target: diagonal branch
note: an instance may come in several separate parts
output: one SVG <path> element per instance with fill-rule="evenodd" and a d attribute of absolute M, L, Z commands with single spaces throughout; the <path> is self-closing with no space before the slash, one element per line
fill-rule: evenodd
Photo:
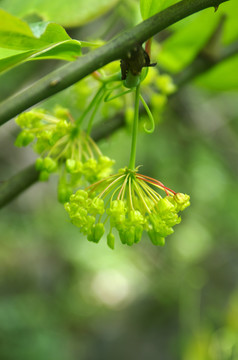
<path fill-rule="evenodd" d="M 99 68 L 111 62 L 121 58 L 133 47 L 135 43 L 139 42 L 143 43 L 157 33 L 180 20 L 206 8 L 213 7 L 216 9 L 222 3 L 230 0 L 183 0 L 157 14 L 129 30 L 119 35 L 105 45 L 93 51 L 74 62 L 61 67 L 22 91 L 4 101 L 0 106 L 0 126 L 23 111 L 43 100 L 59 92 L 77 82 Z"/>
<path fill-rule="evenodd" d="M 7 204 L 26 189 L 35 183 L 38 179 L 38 173 L 35 169 L 34 164 L 33 164 L 0 185 L 0 208 L 4 207 Z M 236 42 L 223 49 L 222 53 L 221 53 L 219 58 L 215 59 L 217 60 L 211 64 L 207 58 L 200 59 L 200 54 L 189 67 L 190 71 L 188 73 L 184 71 L 175 78 L 176 82 L 180 89 L 184 85 L 198 76 L 202 73 L 208 71 L 211 67 L 216 65 L 225 60 L 237 54 L 238 52 L 238 42 Z M 124 126 L 124 115 L 122 111 L 121 113 L 117 114 L 113 119 L 107 120 L 102 123 L 100 123 L 93 128 L 92 135 L 95 141 L 98 141 L 109 136 L 123 126 Z"/>
<path fill-rule="evenodd" d="M 21 193 L 35 183 L 38 179 L 39 175 L 38 171 L 35 170 L 35 165 L 33 164 L 18 173 L 8 180 L 7 181 L 3 181 L 1 185 L 0 186 L 0 208 L 4 207 L 6 205 Z"/>

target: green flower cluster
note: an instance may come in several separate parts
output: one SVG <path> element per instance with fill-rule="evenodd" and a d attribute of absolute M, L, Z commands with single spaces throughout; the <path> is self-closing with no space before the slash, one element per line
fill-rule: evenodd
<path fill-rule="evenodd" d="M 114 161 L 103 155 L 98 147 L 88 134 L 82 131 L 77 123 L 72 117 L 67 109 L 61 108 L 57 108 L 53 115 L 49 114 L 42 110 L 33 110 L 19 115 L 16 122 L 22 129 L 17 138 L 15 144 L 17 146 L 26 146 L 33 141 L 33 148 L 41 156 L 36 161 L 36 169 L 40 172 L 39 179 L 43 181 L 47 180 L 51 173 L 58 171 L 59 175 L 58 196 L 59 201 L 64 203 L 69 200 L 69 196 L 72 194 L 74 189 L 80 185 L 95 182 L 110 175 Z"/>
<path fill-rule="evenodd" d="M 137 170 L 133 171 L 126 168 L 117 173 L 90 186 L 84 190 L 78 190 L 75 194 L 70 196 L 70 201 L 65 204 L 65 208 L 69 215 L 73 224 L 77 226 L 84 235 L 86 235 L 89 241 L 98 242 L 103 235 L 105 230 L 104 225 L 109 218 L 110 228 L 107 237 L 107 242 L 110 248 L 114 248 L 115 237 L 112 231 L 116 229 L 123 244 L 132 245 L 139 242 L 141 239 L 143 231 L 146 231 L 151 241 L 155 245 L 164 245 L 165 241 L 165 237 L 173 233 L 173 226 L 179 223 L 181 220 L 178 213 L 190 205 L 189 196 L 181 193 L 177 193 L 166 187 L 159 181 L 137 173 Z M 149 185 L 162 189 L 166 194 L 164 198 Z"/>

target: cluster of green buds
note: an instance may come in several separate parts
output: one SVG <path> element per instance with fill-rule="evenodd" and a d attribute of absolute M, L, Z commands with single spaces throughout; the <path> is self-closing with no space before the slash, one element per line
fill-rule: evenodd
<path fill-rule="evenodd" d="M 144 130 L 148 133 L 153 133 L 155 126 L 155 119 L 140 91 L 140 85 L 144 82 L 144 91 L 146 86 L 155 83 L 159 92 L 154 99 L 151 95 L 151 86 L 147 87 L 147 93 L 151 98 L 152 105 L 160 103 L 158 96 L 163 100 L 177 89 L 168 75 L 154 76 L 147 77 L 148 68 L 157 65 L 150 62 L 149 54 L 140 44 L 136 44 L 132 50 L 121 61 L 121 72 L 106 76 L 98 71 L 93 73 L 93 77 L 99 81 L 100 85 L 97 91 L 78 119 L 74 120 L 67 108 L 58 108 L 51 114 L 39 109 L 22 114 L 15 120 L 22 129 L 15 142 L 15 146 L 26 146 L 32 142 L 35 151 L 41 156 L 36 160 L 36 168 L 40 173 L 39 180 L 46 181 L 51 173 L 59 172 L 58 200 L 64 204 L 72 222 L 89 241 L 98 243 L 105 233 L 105 227 L 107 223 L 107 245 L 113 249 L 115 244 L 115 231 L 119 234 L 121 242 L 130 246 L 141 241 L 143 232 L 147 233 L 149 238 L 154 245 L 164 245 L 166 237 L 174 232 L 173 227 L 181 221 L 179 214 L 190 204 L 188 195 L 174 192 L 159 181 L 137 172 L 139 168 L 135 168 L 137 135 L 139 122 L 139 102 L 143 105 L 149 121 L 149 128 L 144 123 Z M 130 93 L 135 96 L 134 107 L 128 114 L 128 100 L 126 115 L 131 114 L 132 128 L 132 140 L 129 166 L 120 170 L 117 174 L 110 175 L 114 161 L 103 155 L 97 145 L 89 135 L 95 118 L 102 104 L 112 102 L 116 105 L 119 97 L 122 101 L 122 96 Z M 86 131 L 82 131 L 82 123 L 88 122 Z M 164 192 L 164 198 L 157 190 Z M 126 116 L 128 121 L 130 116 Z"/>
<path fill-rule="evenodd" d="M 72 117 L 67 109 L 61 108 L 57 108 L 53 115 L 49 114 L 42 110 L 33 110 L 29 112 L 23 113 L 16 119 L 17 124 L 23 129 L 19 134 L 15 143 L 16 146 L 26 146 L 32 142 L 34 150 L 41 156 L 36 161 L 36 169 L 40 172 L 39 179 L 43 181 L 47 180 L 51 173 L 58 171 L 59 175 L 58 197 L 59 201 L 63 202 L 67 201 L 75 188 L 81 184 L 92 183 L 110 175 L 114 161 L 103 155 L 98 147 L 91 137 L 81 129 L 77 122 Z"/>
<path fill-rule="evenodd" d="M 173 226 L 179 223 L 181 219 L 178 214 L 190 205 L 189 196 L 181 193 L 177 193 L 163 185 L 160 181 L 138 173 L 138 167 L 135 171 L 125 168 L 120 170 L 118 174 L 112 175 L 91 185 L 84 190 L 79 190 L 70 197 L 70 201 L 65 204 L 65 208 L 69 215 L 73 224 L 77 226 L 84 235 L 87 235 L 88 241 L 99 242 L 105 231 L 105 224 L 109 220 L 109 231 L 107 237 L 107 243 L 110 248 L 114 248 L 115 236 L 112 229 L 116 229 L 123 244 L 131 245 L 140 241 L 142 236 L 143 231 L 147 232 L 151 242 L 155 245 L 164 245 L 165 241 L 165 237 L 173 233 Z M 166 195 L 164 198 L 154 189 L 154 187 L 163 191 Z"/>

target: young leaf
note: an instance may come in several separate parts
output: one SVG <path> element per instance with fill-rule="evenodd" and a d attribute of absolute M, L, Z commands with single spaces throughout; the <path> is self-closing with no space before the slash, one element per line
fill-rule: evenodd
<path fill-rule="evenodd" d="M 59 0 L 55 1 L 43 0 L 1 0 L 0 4 L 1 8 L 16 16 L 23 17 L 34 15 L 36 15 L 46 21 L 53 21 L 58 23 L 65 27 L 73 27 L 81 25 L 101 15 L 113 7 L 119 0 L 89 0 L 85 1 L 81 0 Z"/>
<path fill-rule="evenodd" d="M 23 21 L 0 9 L 0 16 L 1 20 L 0 25 L 0 72 L 4 71 L 25 61 L 35 59 L 60 59 L 69 61 L 74 59 L 80 55 L 81 45 L 79 41 L 71 39 L 63 28 L 57 24 L 46 22 L 37 23 L 30 25 Z"/>
<path fill-rule="evenodd" d="M 152 16 L 170 6 L 179 1 L 180 0 L 140 0 L 140 7 L 141 15 L 144 20 Z"/>
<path fill-rule="evenodd" d="M 167 39 L 163 43 L 162 49 L 159 55 L 159 63 L 165 68 L 174 73 L 179 72 L 191 63 L 196 56 L 199 52 L 205 45 L 208 40 L 216 28 L 220 18 L 219 16 L 211 16 L 212 11 L 208 9 L 201 13 L 193 15 L 188 19 L 181 21 L 178 29 Z M 203 25 L 201 29 L 201 24 Z"/>

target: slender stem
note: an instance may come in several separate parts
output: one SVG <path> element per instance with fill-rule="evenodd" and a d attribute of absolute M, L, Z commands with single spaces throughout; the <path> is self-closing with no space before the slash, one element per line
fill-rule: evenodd
<path fill-rule="evenodd" d="M 99 98 L 100 98 L 101 94 L 105 87 L 103 84 L 98 90 L 96 94 L 94 96 L 92 100 L 81 116 L 76 120 L 76 125 L 79 126 L 80 126 L 87 115 L 93 108 L 97 103 Z"/>
<path fill-rule="evenodd" d="M 93 112 L 92 113 L 90 118 L 89 121 L 87 129 L 87 135 L 90 135 L 92 129 L 93 121 L 98 110 L 100 104 L 105 94 L 105 86 L 102 86 L 98 95 L 97 99 L 95 99 Z"/>
<path fill-rule="evenodd" d="M 100 193 L 98 197 L 100 198 L 107 192 L 108 192 L 109 189 L 117 182 L 123 177 L 125 176 L 124 174 L 118 177 L 113 181 Z"/>
<path fill-rule="evenodd" d="M 132 181 L 131 176 L 129 178 L 129 188 L 128 188 L 130 203 L 131 208 L 134 212 L 133 200 L 132 193 L 132 183 L 131 185 Z"/>
<path fill-rule="evenodd" d="M 132 89 L 128 90 L 127 90 L 119 93 L 110 97 L 111 94 L 113 90 L 108 93 L 104 100 L 106 102 L 108 102 L 124 95 L 129 93 L 133 91 Z"/>
<path fill-rule="evenodd" d="M 91 144 L 93 147 L 95 151 L 98 156 L 102 156 L 102 153 L 100 149 L 90 136 L 88 136 L 87 139 Z"/>
<path fill-rule="evenodd" d="M 128 173 L 122 185 L 119 193 L 117 197 L 117 200 L 119 200 L 122 193 L 123 193 L 125 187 L 126 187 L 128 176 L 129 178 L 129 174 Z M 123 197 L 121 197 L 121 200 L 123 200 Z"/>
<path fill-rule="evenodd" d="M 140 187 L 137 182 L 134 182 L 135 188 L 138 196 L 141 200 L 144 205 L 146 210 L 147 210 L 148 213 L 151 213 L 151 211 L 147 204 L 145 200 L 146 200 L 146 197 L 144 196 L 142 191 Z"/>
<path fill-rule="evenodd" d="M 143 188 L 148 197 L 155 203 L 159 201 L 161 197 L 159 194 L 154 191 L 153 190 L 153 189 L 148 186 L 144 181 L 138 180 L 139 185 L 140 183 L 141 188 Z"/>
<path fill-rule="evenodd" d="M 133 124 L 132 135 L 131 152 L 129 165 L 129 169 L 134 170 L 135 170 L 136 151 L 136 147 L 138 130 L 139 111 L 140 90 L 140 84 L 136 87 L 135 98 L 134 119 Z"/>

